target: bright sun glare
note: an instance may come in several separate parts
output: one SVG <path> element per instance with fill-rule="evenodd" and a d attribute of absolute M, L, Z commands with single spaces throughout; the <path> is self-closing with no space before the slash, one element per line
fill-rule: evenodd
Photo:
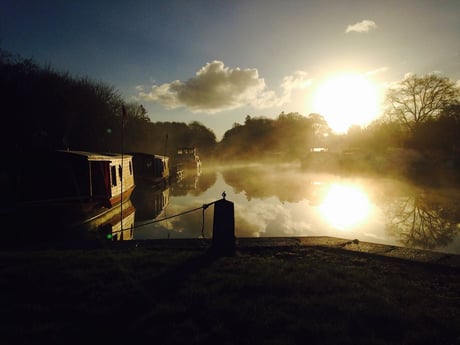
<path fill-rule="evenodd" d="M 378 116 L 379 106 L 378 94 L 376 86 L 363 75 L 355 74 L 347 74 L 345 75 L 340 75 L 330 78 L 317 88 L 316 92 L 313 97 L 313 111 L 324 116 L 332 130 L 338 133 L 345 133 L 351 125 L 357 125 L 362 126 L 369 123 Z"/>
<path fill-rule="evenodd" d="M 321 215 L 333 226 L 338 229 L 344 230 L 361 222 L 370 214 L 370 203 L 365 193 L 359 188 L 355 186 L 332 184 L 319 208 Z"/>

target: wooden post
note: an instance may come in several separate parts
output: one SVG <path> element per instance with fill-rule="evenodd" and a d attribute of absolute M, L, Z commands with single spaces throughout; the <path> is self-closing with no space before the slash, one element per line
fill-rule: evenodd
<path fill-rule="evenodd" d="M 214 254 L 220 255 L 231 256 L 235 254 L 235 232 L 234 209 L 234 204 L 231 202 L 225 199 L 225 191 L 222 199 L 215 202 L 214 205 L 213 233 L 212 244 L 212 250 Z"/>

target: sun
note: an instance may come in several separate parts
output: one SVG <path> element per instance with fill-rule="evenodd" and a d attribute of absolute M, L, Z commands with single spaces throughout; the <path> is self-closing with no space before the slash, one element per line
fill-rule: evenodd
<path fill-rule="evenodd" d="M 333 131 L 337 133 L 344 133 L 353 125 L 363 126 L 369 123 L 377 117 L 379 112 L 379 103 L 377 87 L 367 78 L 363 75 L 357 74 L 344 74 L 332 77 L 319 86 L 313 96 L 313 112 L 320 114 L 324 117 Z"/>

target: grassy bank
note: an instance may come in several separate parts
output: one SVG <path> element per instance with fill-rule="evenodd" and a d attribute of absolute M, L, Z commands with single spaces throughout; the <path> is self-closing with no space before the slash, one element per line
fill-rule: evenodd
<path fill-rule="evenodd" d="M 98 248 L 3 250 L 0 254 L 2 332 L 0 336 L 0 344 L 69 344 L 100 340 L 105 343 L 150 344 L 460 344 L 460 268 L 431 263 L 422 263 L 322 246 L 241 246 L 234 257 L 218 257 L 209 255 L 206 246 L 144 246 L 140 245 Z"/>

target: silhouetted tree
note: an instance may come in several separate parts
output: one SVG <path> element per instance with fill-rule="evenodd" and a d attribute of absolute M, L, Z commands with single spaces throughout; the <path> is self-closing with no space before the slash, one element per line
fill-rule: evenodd
<path fill-rule="evenodd" d="M 407 140 L 407 136 L 401 124 L 397 122 L 393 122 L 377 120 L 370 124 L 363 130 L 366 135 L 366 142 L 361 146 L 367 148 L 375 152 L 383 152 L 389 148 L 398 147 L 402 147 Z"/>
<path fill-rule="evenodd" d="M 0 137 L 0 146 L 4 151 L 19 150 L 27 150 L 31 148 L 56 149 L 67 148 L 77 150 L 117 152 L 123 151 L 137 151 L 174 156 L 178 146 L 195 146 L 203 152 L 210 153 L 215 149 L 216 142 L 214 133 L 199 122 L 189 124 L 164 122 L 152 123 L 144 106 L 136 102 L 125 102 L 118 91 L 113 86 L 85 77 L 73 77 L 66 73 L 58 72 L 49 66 L 41 67 L 29 59 L 25 59 L 0 50 L 0 92 L 2 96 L 2 126 L 5 130 Z M 126 124 L 122 125 L 122 104 L 124 104 L 128 117 Z"/>
<path fill-rule="evenodd" d="M 390 88 L 387 93 L 386 100 L 388 107 L 385 114 L 392 120 L 397 121 L 404 125 L 409 131 L 413 131 L 421 124 L 427 120 L 437 118 L 442 111 L 450 105 L 458 103 L 458 99 L 460 92 L 454 82 L 445 77 L 442 77 L 436 74 L 429 74 L 424 76 L 410 75 L 406 77 L 393 88 Z"/>
<path fill-rule="evenodd" d="M 244 125 L 234 124 L 232 128 L 225 133 L 221 142 L 219 143 L 218 156 L 227 159 L 279 159 L 287 161 L 300 158 L 311 146 L 317 146 L 330 131 L 329 127 L 323 117 L 317 114 L 312 114 L 305 116 L 298 113 L 290 113 L 286 114 L 283 112 L 275 120 L 262 117 L 252 117 L 247 114 Z"/>
<path fill-rule="evenodd" d="M 125 104 L 125 108 L 128 116 L 128 121 L 134 119 L 136 119 L 141 120 L 147 122 L 151 122 L 150 118 L 148 116 L 148 112 L 143 105 L 136 102 L 130 102 Z"/>
<path fill-rule="evenodd" d="M 444 143 L 444 147 L 448 148 L 452 150 L 451 152 L 458 154 L 460 151 L 460 103 L 456 104 L 453 104 L 445 108 L 442 112 L 439 117 L 439 124 L 440 130 L 438 132 Z"/>
<path fill-rule="evenodd" d="M 244 125 L 234 125 L 232 129 L 228 130 L 224 135 L 222 140 L 219 145 L 217 155 L 219 159 L 249 159 L 255 157 L 261 158 L 261 154 L 264 155 L 275 147 L 271 134 L 273 133 L 273 124 L 274 120 L 263 117 L 252 117 L 247 114 Z"/>
<path fill-rule="evenodd" d="M 217 143 L 215 134 L 208 128 L 198 121 L 195 121 L 187 125 L 191 133 L 191 138 L 190 139 L 193 146 L 197 147 L 200 156 L 208 156 L 212 154 L 215 148 Z"/>
<path fill-rule="evenodd" d="M 116 132 L 115 119 L 122 103 L 122 99 L 118 92 L 111 86 L 85 78 L 78 78 L 72 77 L 67 73 L 58 72 L 49 66 L 43 67 L 39 66 L 30 59 L 24 59 L 3 52 L 0 56 L 0 91 L 2 95 L 3 126 L 8 129 L 6 134 L 1 137 L 2 149 L 20 149 L 41 148 L 54 149 L 61 148 L 105 150 L 111 146 L 111 139 L 120 134 Z"/>

